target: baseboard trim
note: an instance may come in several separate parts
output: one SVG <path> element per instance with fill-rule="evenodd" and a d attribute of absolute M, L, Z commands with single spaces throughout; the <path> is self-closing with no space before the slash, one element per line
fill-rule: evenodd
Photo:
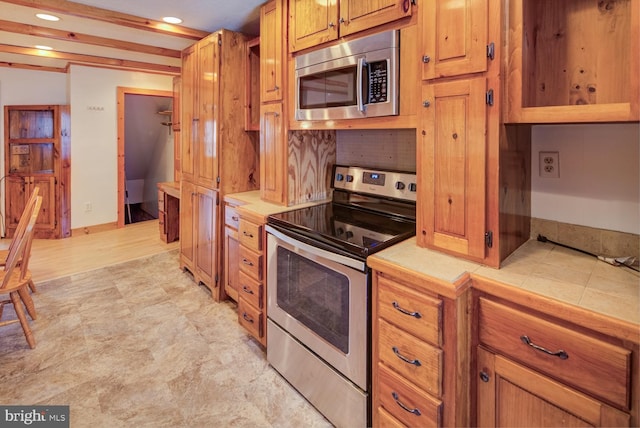
<path fill-rule="evenodd" d="M 117 229 L 117 222 L 111 222 L 113 223 L 108 223 L 89 226 L 73 229 L 71 231 L 71 236 L 76 236 L 85 234 L 96 233 L 105 231 L 109 231 Z"/>

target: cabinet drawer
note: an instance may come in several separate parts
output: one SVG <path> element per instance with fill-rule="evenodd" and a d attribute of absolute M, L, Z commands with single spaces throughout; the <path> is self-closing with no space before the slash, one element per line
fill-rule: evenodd
<path fill-rule="evenodd" d="M 538 371 L 570 384 L 580 389 L 629 410 L 630 400 L 629 384 L 630 376 L 631 351 L 564 327 L 518 310 L 480 297 L 479 306 L 479 336 L 480 342 Z M 550 355 L 545 350 L 556 354 Z M 530 344 L 525 343 L 528 337 Z"/>
<path fill-rule="evenodd" d="M 378 365 L 379 375 L 379 398 L 381 406 L 394 417 L 406 425 L 413 427 L 435 427 L 440 426 L 441 418 L 442 402 L 428 395 L 388 369 L 381 364 Z"/>
<path fill-rule="evenodd" d="M 241 244 L 256 251 L 262 251 L 262 226 L 245 220 L 240 218 L 239 225 L 239 238 Z"/>
<path fill-rule="evenodd" d="M 379 316 L 398 326 L 404 330 L 421 339 L 438 346 L 442 345 L 441 327 L 442 311 L 442 300 L 430 297 L 403 286 L 381 276 L 378 276 L 378 312 Z"/>
<path fill-rule="evenodd" d="M 235 207 L 230 205 L 226 205 L 228 206 L 225 206 L 225 225 L 233 228 L 237 230 L 238 230 L 239 224 L 239 216 Z"/>
<path fill-rule="evenodd" d="M 378 407 L 376 410 L 378 419 L 378 428 L 404 428 L 405 426 L 391 415 L 382 407 Z"/>
<path fill-rule="evenodd" d="M 251 333 L 255 338 L 260 339 L 263 335 L 262 312 L 251 305 L 241 297 L 238 298 L 238 317 L 239 323 Z"/>
<path fill-rule="evenodd" d="M 243 245 L 240 245 L 239 254 L 239 261 L 240 271 L 245 273 L 258 281 L 262 281 L 262 261 L 263 257 L 261 253 L 256 253 Z"/>
<path fill-rule="evenodd" d="M 378 321 L 379 352 L 378 356 L 381 362 L 403 376 L 410 380 L 425 391 L 441 399 L 442 371 L 442 365 L 443 351 L 408 334 L 383 320 Z"/>
<path fill-rule="evenodd" d="M 263 285 L 243 272 L 239 272 L 239 277 L 238 294 L 242 296 L 244 300 L 245 300 L 255 307 L 261 309 L 262 309 L 262 305 Z"/>
<path fill-rule="evenodd" d="M 165 209 L 165 193 L 162 191 L 158 191 L 158 209 L 162 211 L 166 210 Z"/>
<path fill-rule="evenodd" d="M 159 229 L 161 234 L 166 234 L 166 221 L 165 214 L 163 211 L 159 211 L 158 214 L 158 219 Z"/>

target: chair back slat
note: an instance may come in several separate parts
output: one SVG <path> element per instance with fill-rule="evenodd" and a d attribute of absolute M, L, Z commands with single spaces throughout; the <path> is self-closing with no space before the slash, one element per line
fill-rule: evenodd
<path fill-rule="evenodd" d="M 4 274 L 0 286 L 0 290 L 6 288 L 10 282 L 13 276 L 13 271 L 20 261 L 21 267 L 28 264 L 29 254 L 26 254 L 25 250 L 30 247 L 30 242 L 33 236 L 34 228 L 42 202 L 42 196 L 37 196 L 34 204 L 32 213 L 26 226 L 23 234 L 19 237 L 14 237 L 16 243 L 8 254 L 5 266 L 4 267 Z M 21 273 L 21 278 L 23 278 L 27 271 L 26 268 Z"/>
<path fill-rule="evenodd" d="M 29 220 L 32 214 L 34 205 L 37 197 L 39 194 L 39 187 L 35 186 L 25 206 L 21 215 L 13 237 L 8 249 L 10 253 L 12 248 L 16 243 L 16 238 L 19 238 L 23 234 Z"/>

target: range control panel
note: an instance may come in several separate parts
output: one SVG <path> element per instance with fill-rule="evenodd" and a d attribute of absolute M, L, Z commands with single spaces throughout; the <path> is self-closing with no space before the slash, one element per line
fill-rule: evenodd
<path fill-rule="evenodd" d="M 367 169 L 360 167 L 335 166 L 332 182 L 332 188 L 353 192 L 370 194 L 380 197 L 385 197 L 412 201 L 416 201 L 417 186 L 415 173 Z"/>

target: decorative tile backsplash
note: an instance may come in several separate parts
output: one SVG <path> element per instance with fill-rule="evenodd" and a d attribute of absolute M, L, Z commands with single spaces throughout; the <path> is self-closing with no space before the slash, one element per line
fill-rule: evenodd
<path fill-rule="evenodd" d="M 549 240 L 583 250 L 593 254 L 609 257 L 624 257 L 629 256 L 640 257 L 640 235 L 635 234 L 595 228 L 536 218 L 531 218 L 531 238 L 536 239 L 539 234 L 544 236 Z"/>

